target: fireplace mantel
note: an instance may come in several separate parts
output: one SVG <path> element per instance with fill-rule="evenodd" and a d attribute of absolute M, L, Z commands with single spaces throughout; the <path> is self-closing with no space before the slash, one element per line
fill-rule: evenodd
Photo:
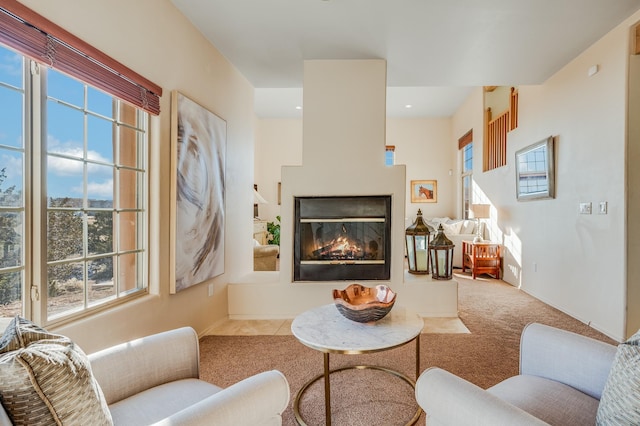
<path fill-rule="evenodd" d="M 389 249 L 384 252 L 389 259 L 389 279 L 371 281 L 364 285 L 386 284 L 398 294 L 397 303 L 426 316 L 457 317 L 457 284 L 454 280 L 433 282 L 427 276 L 420 280 L 406 279 L 404 271 L 404 246 L 406 183 L 406 169 L 404 165 L 386 166 L 384 161 L 386 141 L 386 62 L 382 60 L 311 60 L 304 63 L 303 162 L 301 166 L 283 166 L 281 172 L 281 216 L 280 271 L 271 275 L 252 275 L 251 280 L 237 282 L 228 286 L 229 304 L 229 317 L 239 319 L 262 318 L 292 318 L 303 311 L 332 301 L 332 288 L 342 289 L 355 281 L 351 279 L 333 280 L 299 283 L 294 280 L 294 265 L 295 199 L 303 197 L 323 197 L 388 196 L 390 201 L 390 225 Z"/>

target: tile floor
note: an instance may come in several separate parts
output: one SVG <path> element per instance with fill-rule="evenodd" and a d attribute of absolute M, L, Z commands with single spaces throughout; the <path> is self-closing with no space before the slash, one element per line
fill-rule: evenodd
<path fill-rule="evenodd" d="M 205 335 L 291 335 L 291 319 L 279 320 L 237 320 L 225 319 L 217 322 L 206 331 Z M 459 318 L 442 318 L 424 317 L 425 325 L 423 329 L 423 333 L 470 333 L 469 331 Z"/>

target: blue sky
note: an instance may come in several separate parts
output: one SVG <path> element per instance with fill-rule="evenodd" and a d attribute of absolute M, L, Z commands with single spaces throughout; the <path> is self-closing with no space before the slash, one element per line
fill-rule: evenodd
<path fill-rule="evenodd" d="M 52 101 L 47 101 L 47 151 L 82 159 L 84 142 L 84 112 L 73 107 L 84 108 L 84 84 L 53 70 L 48 70 L 48 95 L 71 106 Z M 83 162 L 50 156 L 48 163 L 48 197 L 81 197 L 83 193 L 82 182 Z M 23 144 L 22 96 L 20 92 L 0 86 L 0 100 L 3 112 L 0 116 L 0 144 L 18 148 Z M 86 128 L 88 144 L 87 155 L 89 159 L 108 164 L 113 163 L 112 140 L 112 126 L 109 121 L 88 114 Z M 106 165 L 89 164 L 88 169 L 88 198 L 93 199 L 112 199 L 113 168 Z M 10 50 L 0 47 L 0 82 L 19 88 L 23 87 L 21 56 Z M 1 188 L 15 185 L 22 188 L 21 163 L 22 153 L 0 148 L 0 168 L 6 168 L 7 177 Z M 112 114 L 112 97 L 90 87 L 87 93 L 87 110 L 110 118 Z"/>

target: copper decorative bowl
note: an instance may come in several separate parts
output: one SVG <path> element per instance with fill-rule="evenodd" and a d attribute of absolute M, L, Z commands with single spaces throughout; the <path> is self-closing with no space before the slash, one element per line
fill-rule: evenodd
<path fill-rule="evenodd" d="M 333 289 L 333 296 L 335 305 L 340 313 L 347 318 L 354 321 L 364 323 L 377 321 L 385 317 L 391 311 L 396 299 L 396 295 L 387 285 L 378 285 L 375 287 L 366 287 L 359 284 L 351 284 L 344 290 Z"/>

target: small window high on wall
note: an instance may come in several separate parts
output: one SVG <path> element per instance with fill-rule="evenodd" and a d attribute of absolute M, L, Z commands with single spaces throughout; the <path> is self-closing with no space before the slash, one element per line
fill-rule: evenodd
<path fill-rule="evenodd" d="M 391 145 L 386 145 L 385 160 L 385 165 L 387 166 L 391 166 L 395 165 L 395 146 Z"/>

